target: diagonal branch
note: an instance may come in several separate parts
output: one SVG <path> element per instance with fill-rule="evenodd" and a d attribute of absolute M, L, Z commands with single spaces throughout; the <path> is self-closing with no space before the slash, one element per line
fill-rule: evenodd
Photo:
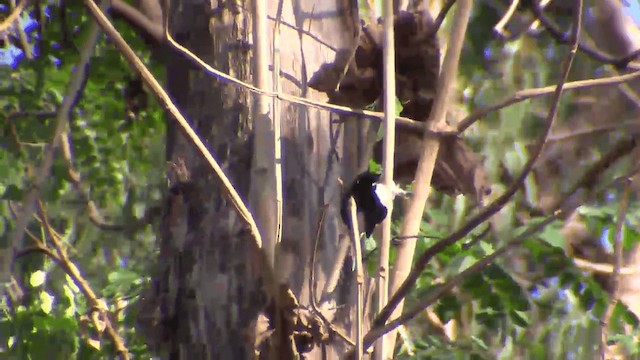
<path fill-rule="evenodd" d="M 5 31 L 10 27 L 14 24 L 13 23 L 17 21 L 21 15 L 23 10 L 27 3 L 27 0 L 21 0 L 16 7 L 12 9 L 12 11 L 8 17 L 0 22 L 0 33 L 4 32 Z"/>
<path fill-rule="evenodd" d="M 580 202 L 569 204 L 565 201 L 560 203 L 555 207 L 555 211 L 541 222 L 533 225 L 491 254 L 483 258 L 462 272 L 453 277 L 443 284 L 435 288 L 419 301 L 419 303 L 400 317 L 382 327 L 374 328 L 367 337 L 371 336 L 372 341 L 413 318 L 433 303 L 444 294 L 450 291 L 470 275 L 481 271 L 499 257 L 505 254 L 538 232 L 555 220 L 560 219 L 569 214 L 581 204 Z M 615 180 L 599 189 L 600 192 L 611 188 L 622 181 L 628 184 L 628 177 L 625 177 Z M 588 268 L 593 271 L 610 272 L 606 267 L 611 267 L 611 265 L 591 264 L 597 266 Z M 580 186 L 575 185 L 562 198 L 567 199 L 579 191 Z M 623 268 L 619 268 L 619 272 L 627 274 L 633 273 L 633 269 Z M 580 268 L 584 265 L 585 261 L 579 262 L 574 260 L 575 265 Z M 587 177 L 590 171 L 586 171 L 582 178 Z M 626 207 L 623 202 L 620 211 Z M 581 179 L 575 184 L 579 184 L 584 181 Z M 618 218 L 625 218 L 619 214 Z"/>
<path fill-rule="evenodd" d="M 623 69 L 640 70 L 640 64 L 630 63 L 640 55 L 640 49 L 637 50 L 623 57 L 618 58 L 611 56 L 596 48 L 584 43 L 578 43 L 578 49 L 593 59 L 600 62 L 610 64 L 619 69 Z M 555 40 L 563 44 L 571 44 L 572 42 L 571 38 L 566 36 L 553 21 L 544 15 L 542 8 L 538 0 L 533 0 L 531 3 L 531 8 L 535 16 Z"/>
<path fill-rule="evenodd" d="M 384 326 L 394 310 L 403 300 L 409 292 L 429 262 L 431 258 L 465 236 L 476 227 L 500 210 L 512 197 L 532 170 L 535 163 L 539 157 L 546 142 L 546 138 L 554 122 L 563 90 L 563 86 L 567 79 L 577 48 L 582 18 L 582 0 L 576 0 L 578 10 L 575 15 L 571 34 L 572 46 L 563 64 L 561 72 L 562 76 L 556 87 L 552 104 L 547 119 L 543 135 L 533 151 L 521 174 L 511 186 L 495 201 L 470 220 L 461 228 L 445 239 L 435 244 L 424 252 L 420 257 L 406 279 L 393 295 L 386 306 L 374 321 L 374 329 Z M 373 336 L 366 335 L 365 340 L 365 346 L 370 346 L 375 339 Z"/>
<path fill-rule="evenodd" d="M 63 269 L 71 278 L 78 287 L 88 301 L 92 308 L 90 312 L 96 312 L 101 315 L 105 327 L 104 329 L 113 343 L 116 353 L 119 354 L 121 359 L 126 360 L 130 359 L 127 349 L 124 342 L 111 322 L 107 314 L 109 311 L 106 303 L 95 294 L 88 282 L 82 275 L 80 271 L 77 267 L 69 258 L 65 248 L 60 239 L 58 234 L 54 231 L 49 222 L 45 208 L 42 202 L 38 201 L 41 220 L 43 226 L 55 249 L 56 256 L 51 258 L 59 263 Z M 93 321 L 97 323 L 98 317 L 90 316 Z M 44 244 L 40 244 L 39 248 L 44 248 Z"/>

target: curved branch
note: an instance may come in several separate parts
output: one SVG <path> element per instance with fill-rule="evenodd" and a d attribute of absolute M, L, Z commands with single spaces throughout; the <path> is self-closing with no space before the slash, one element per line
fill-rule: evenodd
<path fill-rule="evenodd" d="M 125 20 L 129 24 L 133 27 L 146 39 L 155 45 L 159 45 L 163 43 L 165 39 L 164 38 L 162 23 L 151 19 L 137 9 L 122 0 L 113 0 L 109 11 L 113 17 Z"/>
<path fill-rule="evenodd" d="M 633 51 L 632 53 L 622 57 L 616 58 L 588 44 L 582 43 L 578 43 L 578 50 L 584 53 L 593 59 L 600 62 L 612 65 L 619 69 L 625 69 L 640 70 L 640 64 L 636 64 L 630 63 L 640 56 L 640 49 Z M 553 21 L 544 14 L 542 9 L 538 0 L 533 0 L 531 6 L 532 12 L 536 18 L 553 38 L 560 43 L 565 44 L 570 44 L 571 42 L 570 38 L 565 35 Z"/>

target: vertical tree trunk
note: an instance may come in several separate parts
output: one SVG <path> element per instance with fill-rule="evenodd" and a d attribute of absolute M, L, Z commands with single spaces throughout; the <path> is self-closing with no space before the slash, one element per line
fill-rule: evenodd
<path fill-rule="evenodd" d="M 141 319 L 146 318 L 150 344 L 167 349 L 174 359 L 246 359 L 255 357 L 254 347 L 256 322 L 267 301 L 261 277 L 262 269 L 235 211 L 225 201 L 212 177 L 208 166 L 175 128 L 169 125 L 167 141 L 167 159 L 172 162 L 183 159 L 190 174 L 191 182 L 170 188 L 161 230 L 161 251 L 153 284 L 141 307 Z M 319 241 L 314 287 L 318 297 L 332 267 L 340 229 L 337 215 L 340 193 L 337 179 L 341 172 L 339 160 L 342 139 L 328 112 L 283 102 L 281 108 L 284 173 L 284 202 L 283 239 L 277 255 L 277 272 L 304 306 L 310 305 L 310 259 L 314 246 L 319 218 L 327 204 L 322 235 Z M 225 171 L 243 198 L 247 200 L 251 184 L 265 180 L 250 177 L 252 151 L 266 151 L 253 148 L 252 95 L 247 91 L 215 79 L 182 60 L 172 59 L 167 66 L 167 89 Z M 336 51 L 350 48 L 355 42 L 356 8 L 348 1 L 282 0 L 281 49 L 281 90 L 286 93 L 326 101 L 326 96 L 308 88 L 307 81 L 322 64 L 333 62 Z M 209 2 L 174 0 L 169 11 L 169 27 L 175 39 L 212 66 L 243 81 L 252 83 L 251 1 L 220 2 L 213 10 Z M 343 287 L 330 296 L 325 316 L 330 320 L 334 318 L 336 305 L 344 305 L 351 290 Z M 329 358 L 339 358 L 342 346 L 339 339 L 326 348 Z M 270 33 L 280 4 L 271 0 L 268 5 Z M 306 357 L 321 356 L 317 349 Z M 350 312 L 350 306 L 343 306 L 340 311 Z"/>

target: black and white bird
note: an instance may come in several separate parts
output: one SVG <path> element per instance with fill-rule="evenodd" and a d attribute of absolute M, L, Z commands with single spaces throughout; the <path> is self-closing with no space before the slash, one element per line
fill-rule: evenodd
<path fill-rule="evenodd" d="M 362 216 L 359 220 L 359 229 L 363 229 L 367 238 L 371 236 L 376 226 L 384 220 L 389 215 L 388 210 L 396 196 L 406 196 L 408 193 L 394 184 L 390 188 L 379 182 L 381 175 L 367 171 L 356 177 L 344 195 L 341 202 L 341 217 L 345 225 L 350 229 L 352 228 L 349 206 L 349 198 L 353 197 L 356 204 L 357 214 Z"/>

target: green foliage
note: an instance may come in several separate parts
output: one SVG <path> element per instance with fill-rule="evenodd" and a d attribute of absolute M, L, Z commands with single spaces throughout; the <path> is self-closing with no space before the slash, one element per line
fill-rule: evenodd
<path fill-rule="evenodd" d="M 46 272 L 39 270 L 31 273 L 29 286 L 25 289 L 30 300 L 23 305 L 11 308 L 5 303 L 1 305 L 0 328 L 6 342 L 0 348 L 6 348 L 6 355 L 12 358 L 31 358 L 82 359 L 110 358 L 115 355 L 107 337 L 96 325 L 101 326 L 100 319 L 97 324 L 90 320 L 92 316 L 85 297 L 69 276 L 54 280 L 55 284 L 46 284 Z M 147 350 L 143 340 L 138 338 L 133 329 L 133 308 L 145 279 L 138 274 L 123 269 L 109 274 L 109 282 L 104 291 L 107 299 L 121 302 L 121 308 L 117 309 L 112 305 L 109 310 L 119 315 L 111 319 L 113 326 L 121 329 L 133 357 L 146 354 Z M 131 299 L 126 302 L 123 298 Z"/>
<path fill-rule="evenodd" d="M 83 190 L 95 204 L 106 222 L 127 225 L 142 217 L 146 208 L 157 205 L 164 186 L 164 112 L 153 103 L 131 124 L 126 122 L 123 89 L 133 74 L 124 60 L 104 35 L 91 59 L 86 86 L 71 115 L 69 130 L 73 166 L 80 175 Z M 54 2 L 46 6 L 51 17 L 37 37 L 35 29 L 27 34 L 35 55 L 33 59 L 22 58 L 8 78 L 0 77 L 0 143 L 3 149 L 0 153 L 0 247 L 6 249 L 13 228 L 12 203 L 21 201 L 51 139 L 56 121 L 56 112 L 66 94 L 68 84 L 79 58 L 78 51 L 87 35 L 90 19 L 81 2 L 66 3 L 66 27 L 60 26 L 60 9 Z M 67 163 L 57 155 L 50 174 L 46 176 L 40 195 L 47 207 L 52 226 L 61 233 L 69 246 L 69 254 L 99 298 L 103 298 L 116 316 L 111 320 L 122 336 L 134 358 L 149 358 L 146 345 L 134 328 L 136 302 L 152 265 L 148 262 L 155 249 L 155 238 L 151 228 L 116 233 L 101 231 L 89 221 L 83 200 L 70 180 Z M 86 297 L 57 264 L 36 252 L 20 257 L 17 264 L 23 275 L 16 278 L 25 294 L 11 301 L 4 296 L 0 309 L 0 356 L 19 359 L 90 359 L 113 358 L 115 354 L 110 340 L 92 321 Z M 118 30 L 161 79 L 164 70 L 150 59 L 150 53 L 138 35 L 124 23 L 117 23 Z M 35 221 L 27 229 L 37 237 L 44 236 Z M 26 244 L 31 247 L 33 242 L 27 238 Z"/>

